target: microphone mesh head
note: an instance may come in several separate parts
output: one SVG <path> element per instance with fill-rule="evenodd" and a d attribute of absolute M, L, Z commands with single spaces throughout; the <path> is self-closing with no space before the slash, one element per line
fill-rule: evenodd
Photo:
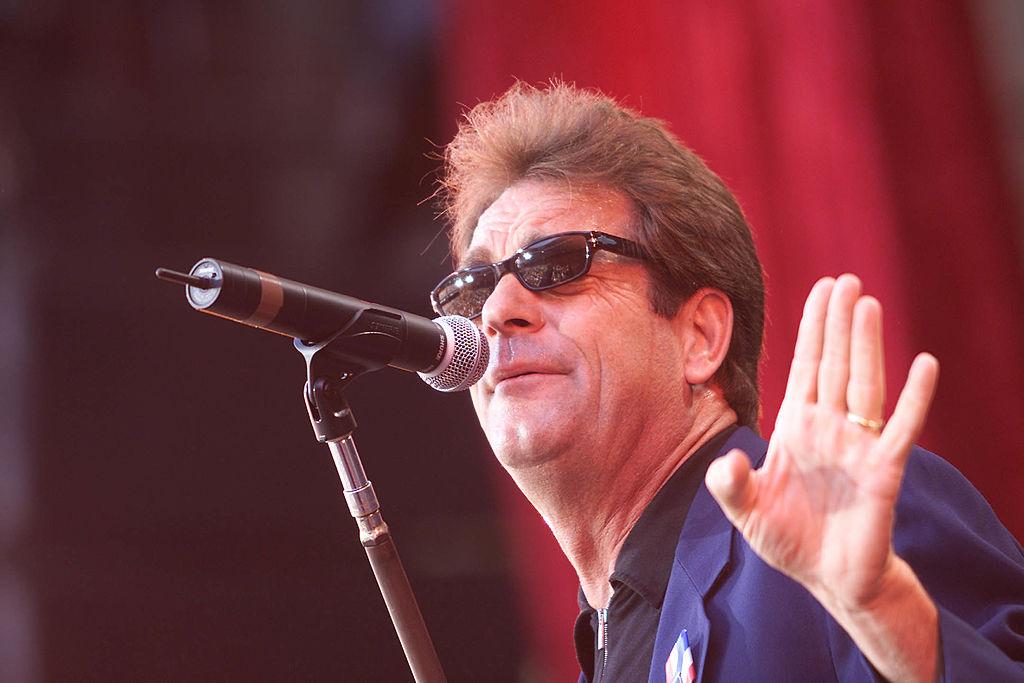
<path fill-rule="evenodd" d="M 418 373 L 422 380 L 436 390 L 447 392 L 460 391 L 468 388 L 479 380 L 486 371 L 489 360 L 489 348 L 485 335 L 468 319 L 461 316 L 444 316 L 433 320 L 444 330 L 446 337 L 446 349 L 444 359 L 431 373 Z"/>

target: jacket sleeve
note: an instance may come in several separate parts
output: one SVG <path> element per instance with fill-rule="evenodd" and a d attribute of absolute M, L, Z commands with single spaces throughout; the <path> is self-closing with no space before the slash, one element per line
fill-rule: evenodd
<path fill-rule="evenodd" d="M 1024 552 L 1015 538 L 1004 528 L 982 496 L 952 465 L 932 454 L 917 448 L 911 454 L 897 507 L 893 542 L 896 553 L 909 563 L 938 607 L 943 680 L 952 683 L 983 681 L 1024 681 Z M 842 644 L 834 649 L 839 680 L 848 680 L 841 674 L 868 674 L 867 679 L 879 677 L 859 652 Z M 834 645 L 842 641 L 844 634 L 833 639 Z"/>

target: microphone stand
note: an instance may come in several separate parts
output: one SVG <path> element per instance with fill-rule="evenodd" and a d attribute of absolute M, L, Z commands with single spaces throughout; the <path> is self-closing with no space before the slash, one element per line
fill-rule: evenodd
<path fill-rule="evenodd" d="M 344 488 L 344 495 L 350 511 L 358 525 L 360 542 L 365 550 L 412 672 L 417 683 L 446 683 L 446 679 L 388 528 L 380 513 L 380 507 L 372 485 L 366 476 L 352 437 L 356 424 L 353 414 L 342 393 L 345 386 L 358 375 L 384 367 L 396 355 L 401 343 L 398 335 L 400 312 L 367 305 L 359 310 L 340 330 L 321 342 L 308 344 L 296 338 L 295 347 L 306 359 L 307 375 L 303 395 L 316 438 L 329 447 Z M 195 265 L 189 275 L 158 267 L 156 274 L 161 279 L 186 285 L 189 302 L 194 308 L 258 327 L 264 327 L 266 322 L 255 322 L 266 314 L 264 304 L 279 312 L 285 295 L 281 282 L 286 282 L 292 297 L 298 289 L 307 305 L 335 295 L 231 264 L 205 259 Z M 232 282 L 226 301 L 220 300 L 228 280 Z M 290 330 L 268 326 L 271 330 L 291 335 Z M 264 281 L 271 283 L 265 292 Z"/>
<path fill-rule="evenodd" d="M 357 423 L 342 393 L 345 386 L 358 375 L 381 366 L 353 360 L 346 352 L 345 329 L 324 341 L 313 345 L 295 339 L 295 347 L 304 356 L 307 366 L 307 379 L 303 392 L 306 405 L 317 440 L 328 445 L 343 485 L 345 499 L 358 527 L 360 543 L 364 548 L 410 667 L 417 683 L 446 683 L 446 679 L 388 527 L 381 516 L 379 503 L 371 482 L 367 479 L 352 436 Z"/>

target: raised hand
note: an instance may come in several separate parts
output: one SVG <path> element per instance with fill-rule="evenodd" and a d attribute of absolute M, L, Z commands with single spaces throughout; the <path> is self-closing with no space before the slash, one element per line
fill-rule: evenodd
<path fill-rule="evenodd" d="M 816 283 L 807 299 L 785 394 L 763 467 L 753 472 L 745 455 L 735 450 L 712 464 L 705 483 L 727 516 L 763 560 L 804 585 L 842 623 L 877 667 L 902 676 L 909 673 L 903 661 L 894 671 L 871 657 L 871 645 L 860 642 L 855 631 L 866 624 L 865 617 L 894 610 L 893 600 L 910 589 L 921 608 L 921 596 L 927 597 L 912 571 L 893 551 L 892 531 L 895 506 L 908 454 L 925 420 L 937 379 L 938 363 L 930 354 L 920 354 L 914 361 L 891 418 L 883 424 L 885 389 L 880 303 L 861 293 L 861 282 L 850 274 Z"/>

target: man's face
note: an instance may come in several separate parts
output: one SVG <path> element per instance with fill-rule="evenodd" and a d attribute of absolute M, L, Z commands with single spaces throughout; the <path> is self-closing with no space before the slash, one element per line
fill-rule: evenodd
<path fill-rule="evenodd" d="M 628 453 L 632 445 L 651 438 L 650 427 L 660 416 L 683 423 L 685 415 L 678 412 L 687 393 L 678 360 L 683 354 L 681 340 L 671 321 L 652 313 L 648 301 L 648 278 L 640 261 L 598 252 L 588 275 L 557 288 L 540 292 L 527 291 L 512 274 L 502 278 L 488 299 L 478 322 L 491 344 L 491 362 L 485 377 L 470 390 L 478 416 L 496 456 L 509 471 L 556 461 L 584 476 L 599 464 L 604 472 L 616 466 L 605 453 Z M 504 260 L 521 247 L 544 236 L 567 231 L 597 230 L 633 240 L 634 208 L 625 196 L 610 190 L 578 190 L 560 182 L 528 180 L 510 187 L 482 215 L 460 266 Z"/>

